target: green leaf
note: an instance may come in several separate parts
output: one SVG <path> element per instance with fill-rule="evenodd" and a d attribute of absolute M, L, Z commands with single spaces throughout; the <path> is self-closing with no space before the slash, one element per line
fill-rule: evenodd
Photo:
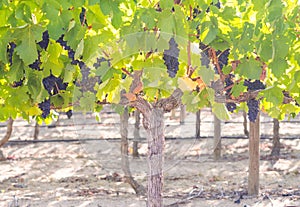
<path fill-rule="evenodd" d="M 70 83 L 68 82 L 71 82 L 73 79 L 73 75 L 75 71 L 75 69 L 73 65 L 69 64 L 68 64 L 65 69 L 64 72 L 64 80 L 63 78 L 64 82 Z"/>
<path fill-rule="evenodd" d="M 244 76 L 250 79 L 259 79 L 262 72 L 262 69 L 259 62 L 251 58 L 252 59 L 247 60 L 246 58 L 241 64 L 239 64 L 236 70 L 239 74 Z"/>
<path fill-rule="evenodd" d="M 160 7 L 163 9 L 169 9 L 173 7 L 174 3 L 173 1 L 167 0 L 160 0 L 159 3 Z"/>
<path fill-rule="evenodd" d="M 276 106 L 281 104 L 283 100 L 284 96 L 282 92 L 282 89 L 278 88 L 280 87 L 274 86 L 272 87 L 265 89 L 267 90 L 262 91 L 262 93 L 266 100 L 267 101 L 272 103 Z"/>
<path fill-rule="evenodd" d="M 246 88 L 243 84 L 239 83 L 238 83 L 234 85 L 231 91 L 232 91 L 232 95 L 235 97 L 238 97 Z"/>
<path fill-rule="evenodd" d="M 219 118 L 217 119 L 224 120 L 228 120 L 230 119 L 230 115 L 226 108 L 226 107 L 224 103 L 213 103 L 212 106 L 212 112 Z"/>
<path fill-rule="evenodd" d="M 80 98 L 80 105 L 81 109 L 85 111 L 85 112 L 89 111 L 93 111 L 94 110 L 95 102 L 96 98 L 94 93 L 90 92 L 86 92 L 82 95 L 84 96 Z"/>
<path fill-rule="evenodd" d="M 204 82 L 206 85 L 210 85 L 211 81 L 215 80 L 214 79 L 214 72 L 211 68 L 201 67 L 199 71 L 198 69 L 198 74 Z"/>
<path fill-rule="evenodd" d="M 166 11 L 161 12 L 159 16 L 158 25 L 158 26 L 163 34 L 163 35 L 168 34 L 175 34 L 176 30 L 176 26 L 175 21 L 174 14 L 169 11 L 165 10 Z"/>
<path fill-rule="evenodd" d="M 203 43 L 207 45 L 211 43 L 216 37 L 218 33 L 218 28 L 217 28 L 212 24 L 208 27 L 204 28 L 204 29 L 201 34 L 200 37 Z"/>
<path fill-rule="evenodd" d="M 25 65 L 28 65 L 32 63 L 38 58 L 37 49 L 34 36 L 29 26 L 22 30 L 22 34 L 20 38 L 21 42 L 15 49 L 18 54 L 19 54 Z"/>
<path fill-rule="evenodd" d="M 289 66 L 286 60 L 284 59 L 274 59 L 269 65 L 269 67 L 272 71 L 274 75 L 278 78 L 282 76 L 285 72 L 287 68 L 288 69 Z"/>
<path fill-rule="evenodd" d="M 77 59 L 79 59 L 82 54 L 83 54 L 84 46 L 84 40 L 82 39 L 79 44 L 75 52 L 74 58 Z"/>

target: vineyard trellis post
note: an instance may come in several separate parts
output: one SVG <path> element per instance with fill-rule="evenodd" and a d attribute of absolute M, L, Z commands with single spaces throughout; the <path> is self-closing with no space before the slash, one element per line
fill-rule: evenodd
<path fill-rule="evenodd" d="M 258 195 L 259 193 L 259 174 L 260 166 L 259 168 L 260 162 L 260 151 L 259 147 L 260 143 L 260 113 L 258 113 L 255 122 L 250 122 L 249 143 L 249 155 L 248 184 L 248 194 L 251 195 Z"/>

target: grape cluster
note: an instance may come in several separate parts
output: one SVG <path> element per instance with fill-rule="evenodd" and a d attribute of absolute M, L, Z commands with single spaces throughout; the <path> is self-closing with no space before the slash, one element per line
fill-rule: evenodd
<path fill-rule="evenodd" d="M 68 110 L 66 113 L 66 114 L 69 120 L 72 116 L 73 114 L 73 111 L 72 110 Z"/>
<path fill-rule="evenodd" d="M 67 83 L 63 83 L 62 79 L 58 77 L 56 77 L 51 74 L 51 75 L 47 77 L 42 80 L 44 87 L 48 92 L 50 96 L 57 94 L 59 91 L 60 90 L 66 90 L 68 84 Z"/>
<path fill-rule="evenodd" d="M 82 9 L 82 10 L 79 17 L 80 19 L 81 25 L 85 25 L 88 26 L 86 16 L 86 10 L 83 6 Z"/>
<path fill-rule="evenodd" d="M 179 63 L 178 59 L 179 53 L 178 44 L 176 43 L 174 38 L 172 37 L 169 42 L 169 48 L 168 50 L 164 50 L 163 59 L 164 59 L 164 63 L 167 67 L 167 71 L 170 77 L 175 77 L 179 68 Z"/>
<path fill-rule="evenodd" d="M 232 112 L 237 108 L 235 103 L 226 103 L 226 107 L 228 111 Z"/>
<path fill-rule="evenodd" d="M 45 100 L 47 99 L 44 100 L 44 101 L 38 104 L 39 107 L 42 111 L 42 117 L 45 118 L 50 114 L 50 99 Z"/>
<path fill-rule="evenodd" d="M 217 52 L 218 58 L 218 63 L 220 67 L 221 71 L 222 69 L 222 68 L 228 64 L 228 57 L 230 53 L 230 49 L 226 49 L 226 50 L 222 52 L 220 51 Z M 218 54 L 219 53 L 221 54 Z"/>
<path fill-rule="evenodd" d="M 253 91 L 263 89 L 265 89 L 265 85 L 259 80 L 252 81 L 248 80 L 245 80 L 244 82 L 244 86 L 247 86 L 247 90 L 249 91 Z"/>
<path fill-rule="evenodd" d="M 219 10 L 221 7 L 221 5 L 219 0 L 218 2 L 214 4 L 212 1 L 210 5 L 212 6 L 216 6 Z M 210 11 L 210 7 L 208 7 L 206 11 L 208 13 Z"/>
<path fill-rule="evenodd" d="M 80 63 L 83 64 L 85 64 L 81 61 L 77 60 L 75 60 L 75 52 L 68 44 L 67 46 L 67 41 L 66 41 L 62 38 L 64 38 L 64 34 L 63 36 L 62 34 L 56 42 L 60 44 L 63 48 L 64 49 L 68 51 L 68 57 L 72 60 L 71 64 L 75 65 Z"/>
<path fill-rule="evenodd" d="M 257 115 L 259 111 L 259 101 L 254 99 L 251 99 L 247 101 L 248 111 L 247 116 L 248 114 L 248 118 L 251 122 L 255 122 L 255 121 L 257 117 Z"/>
<path fill-rule="evenodd" d="M 197 8 L 193 8 L 193 15 L 192 13 L 194 20 L 201 12 L 201 10 L 199 10 L 199 6 L 195 7 Z"/>
<path fill-rule="evenodd" d="M 41 62 L 40 58 L 41 56 L 40 51 L 38 51 L 38 58 L 34 61 L 36 62 L 32 62 L 34 63 L 28 65 L 31 69 L 39 71 L 43 70 L 40 68 L 40 67 L 42 63 Z"/>
<path fill-rule="evenodd" d="M 49 44 L 49 34 L 47 29 L 44 33 L 43 31 L 42 38 L 42 40 L 41 41 L 37 43 L 42 49 L 46 50 Z"/>
<path fill-rule="evenodd" d="M 10 42 L 8 45 L 7 49 L 8 57 L 8 58 L 10 65 L 11 66 L 13 62 L 12 61 L 14 50 L 16 48 L 16 44 L 14 42 Z"/>

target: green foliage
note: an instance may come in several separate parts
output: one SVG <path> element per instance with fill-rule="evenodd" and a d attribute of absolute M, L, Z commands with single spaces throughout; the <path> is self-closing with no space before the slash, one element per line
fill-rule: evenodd
<path fill-rule="evenodd" d="M 64 110 L 73 106 L 85 111 L 98 111 L 100 102 L 107 102 L 117 104 L 120 100 L 120 92 L 123 88 L 128 91 L 133 78 L 124 72 L 124 69 L 132 74 L 136 70 L 142 70 L 143 97 L 151 102 L 169 96 L 175 88 L 185 85 L 182 100 L 191 112 L 210 105 L 220 119 L 229 119 L 228 113 L 223 104 L 214 102 L 215 91 L 210 87 L 212 82 L 220 79 L 220 75 L 214 73 L 214 69 L 201 66 L 200 52 L 196 50 L 188 51 L 188 45 L 199 45 L 199 41 L 217 50 L 230 49 L 230 58 L 228 66 L 224 67 L 224 73 L 234 75 L 234 81 L 249 79 L 260 79 L 262 72 L 266 70 L 266 76 L 263 81 L 268 87 L 260 93 L 262 109 L 274 117 L 283 118 L 285 114 L 298 114 L 299 108 L 294 101 L 300 102 L 300 75 L 299 6 L 292 1 L 282 1 L 254 0 L 246 2 L 237 0 L 229 1 L 221 1 L 221 9 L 205 1 L 184 1 L 175 5 L 173 1 L 120 0 L 86 1 L 31 0 L 27 1 L 5 1 L 0 7 L 1 18 L 0 25 L 0 120 L 4 121 L 10 116 L 28 118 L 33 116 L 41 120 L 41 112 L 37 105 L 49 97 L 53 107 Z M 162 58 L 164 50 L 168 49 L 170 37 L 174 37 L 179 49 L 179 70 L 174 78 L 169 77 Z M 58 90 L 56 95 L 50 95 L 44 88 L 43 79 L 51 75 L 63 80 L 67 87 Z M 237 98 L 247 91 L 242 82 L 233 85 L 231 96 Z M 42 34 L 46 29 L 49 33 L 49 45 L 45 51 L 37 43 L 42 40 Z M 14 42 L 16 46 L 10 65 L 7 49 L 9 42 Z M 29 65 L 35 62 L 39 57 L 42 71 L 32 70 Z M 287 104 L 283 103 L 283 90 L 287 91 L 293 100 Z M 62 35 L 69 49 L 60 45 L 57 41 Z M 187 66 L 192 67 L 195 71 L 191 76 L 187 77 Z M 236 68 L 231 68 L 230 60 L 240 61 Z M 194 16 L 190 12 L 190 8 L 196 8 L 201 12 Z M 94 64 L 101 58 L 107 59 L 96 68 Z M 15 82 L 23 80 L 22 85 L 16 87 Z M 70 56 L 70 50 L 74 51 L 74 61 Z M 88 69 L 86 73 L 82 68 L 82 62 Z M 83 15 L 82 8 L 86 11 Z"/>

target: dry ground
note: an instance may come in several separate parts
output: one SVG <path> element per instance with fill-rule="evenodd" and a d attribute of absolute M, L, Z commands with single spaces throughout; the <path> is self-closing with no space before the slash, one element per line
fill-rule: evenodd
<path fill-rule="evenodd" d="M 120 143 L 119 139 L 118 118 L 116 114 L 107 113 L 102 115 L 101 125 L 97 123 L 90 115 L 75 115 L 72 120 L 61 120 L 60 125 L 55 128 L 41 127 L 40 140 L 46 140 L 46 142 L 29 143 L 21 142 L 11 142 L 2 149 L 8 160 L 0 162 L 0 206 L 6 207 L 10 206 L 31 207 L 40 206 L 87 207 L 140 207 L 145 206 L 145 198 L 136 196 L 128 184 L 123 182 L 123 173 L 120 167 Z M 213 142 L 212 138 L 204 138 L 212 135 L 213 126 L 211 114 L 207 111 L 202 114 L 201 134 L 203 138 L 199 139 L 192 138 L 194 133 L 194 115 L 189 114 L 184 125 L 179 125 L 177 120 L 166 119 L 166 136 L 179 139 L 167 139 L 165 148 L 164 189 L 164 196 L 165 204 L 169 204 L 179 201 L 185 201 L 177 206 L 196 207 L 215 206 L 219 207 L 250 206 L 271 206 L 275 207 L 292 206 L 300 206 L 300 139 L 291 139 L 283 141 L 282 155 L 277 159 L 270 159 L 271 140 L 265 138 L 261 142 L 260 183 L 260 195 L 256 197 L 250 197 L 246 195 L 247 183 L 248 159 L 248 140 L 243 138 L 242 131 L 241 116 L 235 116 L 232 123 L 222 124 L 223 136 L 232 136 L 236 139 L 222 139 L 222 158 L 219 162 L 212 159 Z M 130 158 L 130 164 L 134 177 L 145 186 L 147 181 L 146 144 L 144 139 L 139 146 L 140 158 Z M 12 140 L 30 140 L 34 128 L 23 121 L 16 121 Z M 300 135 L 297 123 L 292 124 L 283 123 L 280 131 L 284 136 L 295 137 Z M 271 128 L 268 118 L 262 118 L 262 134 L 269 135 Z M 59 139 L 71 140 L 78 139 L 77 141 L 59 143 Z M 132 124 L 129 131 L 129 136 L 132 137 Z M 131 118 L 129 123 L 133 124 L 134 120 Z M 48 142 L 53 139 L 58 142 Z M 6 131 L 3 126 L 1 132 Z M 142 130 L 140 135 L 145 136 Z"/>

